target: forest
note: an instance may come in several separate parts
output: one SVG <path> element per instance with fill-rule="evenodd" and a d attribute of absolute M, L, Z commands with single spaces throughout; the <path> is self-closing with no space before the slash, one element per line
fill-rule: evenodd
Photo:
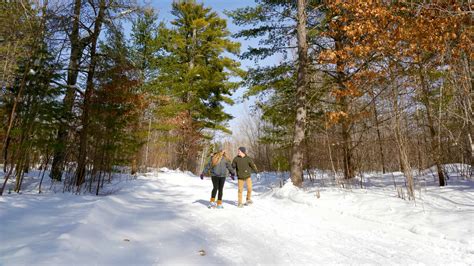
<path fill-rule="evenodd" d="M 25 174 L 39 168 L 41 177 L 64 183 L 64 191 L 96 193 L 114 177 L 113 173 L 125 169 L 132 174 L 152 168 L 166 167 L 199 173 L 219 134 L 227 136 L 224 144 L 229 150 L 245 144 L 260 170 L 272 172 L 288 171 L 294 186 L 302 186 L 304 178 L 314 178 L 314 169 L 326 170 L 341 181 L 352 180 L 365 172 L 403 172 L 409 197 L 414 197 L 414 179 L 419 171 L 430 168 L 436 176 L 438 186 L 449 185 L 448 164 L 474 165 L 473 61 L 474 57 L 473 4 L 468 1 L 379 1 L 256 0 L 252 6 L 218 12 L 200 1 L 182 0 L 172 2 L 171 21 L 163 21 L 158 10 L 132 0 L 19 0 L 0 2 L 0 145 L 3 182 L 0 186 L 0 195 L 6 191 L 9 180 L 14 180 L 13 192 L 20 192 Z M 238 114 L 226 113 L 225 106 L 253 98 L 248 116 L 241 120 L 240 132 L 231 131 L 227 123 Z M 473 168 L 459 170 L 466 179 L 473 179 Z M 257 46 L 242 47 L 240 40 L 256 40 Z M 252 60 L 252 68 L 243 68 L 241 60 Z M 260 63 L 271 57 L 279 58 L 271 65 Z M 233 94 L 242 87 L 245 91 L 240 100 Z M 237 33 L 229 30 L 230 23 L 239 27 Z"/>

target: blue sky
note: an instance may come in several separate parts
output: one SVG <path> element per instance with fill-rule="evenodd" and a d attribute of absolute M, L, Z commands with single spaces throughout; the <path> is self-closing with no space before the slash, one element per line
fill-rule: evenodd
<path fill-rule="evenodd" d="M 241 28 L 232 23 L 232 20 L 227 17 L 224 13 L 225 10 L 233 10 L 242 7 L 251 6 L 255 5 L 254 0 L 199 0 L 196 2 L 204 3 L 205 6 L 211 8 L 218 13 L 222 17 L 227 19 L 228 27 L 232 34 L 238 32 Z M 241 98 L 246 89 L 241 87 L 233 96 L 233 100 L 237 103 L 232 106 L 225 105 L 225 111 L 235 117 L 233 120 L 229 121 L 229 127 L 235 133 L 239 134 L 239 120 L 244 116 L 247 111 L 246 109 L 250 108 L 254 102 L 254 97 L 244 103 Z M 154 9 L 158 11 L 158 20 L 161 21 L 169 22 L 174 19 L 170 12 L 171 8 L 172 0 L 153 0 L 155 1 L 145 0 L 144 5 L 153 7 Z M 258 40 L 251 40 L 237 39 L 241 44 L 241 52 L 245 51 L 249 45 L 254 47 L 258 45 Z M 246 69 L 251 66 L 255 66 L 255 62 L 248 60 L 240 60 L 243 69 Z M 260 64 L 270 64 L 275 62 L 275 60 L 271 58 Z"/>

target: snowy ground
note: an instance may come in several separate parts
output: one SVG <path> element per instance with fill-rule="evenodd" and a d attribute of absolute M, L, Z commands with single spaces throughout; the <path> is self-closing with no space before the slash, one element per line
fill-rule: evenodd
<path fill-rule="evenodd" d="M 250 265 L 267 264 L 293 265 L 308 264 L 379 264 L 474 265 L 474 182 L 451 178 L 447 187 L 438 188 L 431 178 L 418 182 L 416 202 L 399 199 L 393 185 L 393 179 L 399 187 L 402 182 L 399 174 L 365 178 L 362 189 L 345 185 L 346 188 L 330 185 L 330 180 L 317 180 L 302 190 L 294 188 L 289 181 L 280 189 L 279 176 L 268 174 L 255 184 L 254 205 L 240 209 L 236 207 L 237 190 L 235 180 L 225 184 L 224 210 L 210 210 L 206 207 L 210 196 L 211 182 L 208 178 L 202 181 L 196 176 L 176 171 L 164 170 L 143 175 L 134 180 L 124 178 L 106 187 L 109 193 L 105 196 L 63 194 L 60 186 L 45 185 L 46 193 L 35 194 L 36 179 L 27 179 L 24 194 L 7 194 L 0 198 L 0 265 L 83 265 L 226 264 Z"/>

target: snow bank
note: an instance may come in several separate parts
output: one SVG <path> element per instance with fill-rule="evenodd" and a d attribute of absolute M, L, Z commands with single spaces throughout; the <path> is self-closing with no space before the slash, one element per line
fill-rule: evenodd
<path fill-rule="evenodd" d="M 319 171 L 314 175 L 322 177 L 313 182 L 309 181 L 307 175 L 303 189 L 294 187 L 288 179 L 282 188 L 275 187 L 263 194 L 262 197 L 271 197 L 286 201 L 308 205 L 328 213 L 338 213 L 343 216 L 348 216 L 377 223 L 381 225 L 401 228 L 415 234 L 458 242 L 469 247 L 470 252 L 474 253 L 474 181 L 465 179 L 465 175 L 461 175 L 455 169 L 469 170 L 469 165 L 453 164 L 443 166 L 449 175 L 448 186 L 442 187 L 437 186 L 436 172 L 432 169 L 420 171 L 420 175 L 415 175 L 415 193 L 416 199 L 412 201 L 402 200 L 399 196 L 396 188 L 402 188 L 406 193 L 405 181 L 402 173 L 398 172 L 386 174 L 376 173 L 366 174 L 362 181 L 362 188 L 360 188 L 360 178 L 345 185 L 345 188 L 335 187 L 336 180 L 332 179 L 326 172 Z"/>

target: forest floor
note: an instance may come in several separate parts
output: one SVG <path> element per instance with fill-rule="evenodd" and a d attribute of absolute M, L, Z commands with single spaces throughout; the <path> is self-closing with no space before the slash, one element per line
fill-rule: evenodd
<path fill-rule="evenodd" d="M 227 180 L 224 191 L 224 209 L 207 209 L 212 186 L 209 177 L 202 180 L 192 174 L 165 169 L 157 170 L 132 178 L 123 176 L 106 185 L 100 195 L 62 193 L 62 183 L 51 184 L 48 177 L 44 186 L 45 192 L 37 194 L 38 178 L 35 172 L 25 179 L 24 189 L 21 194 L 7 192 L 0 199 L 0 265 L 107 265 L 202 264 L 247 265 L 270 264 L 291 265 L 312 264 L 381 264 L 474 265 L 474 182 L 451 174 L 446 187 L 438 187 L 429 173 L 417 180 L 416 201 L 402 200 L 394 186 L 403 187 L 403 179 L 400 173 L 385 174 L 367 174 L 362 181 L 362 189 L 359 183 L 337 185 L 329 178 L 307 180 L 303 189 L 297 189 L 289 182 L 283 182 L 279 174 L 263 174 L 262 180 L 254 180 L 253 205 L 242 208 L 236 208 L 237 190 L 236 181 Z"/>

